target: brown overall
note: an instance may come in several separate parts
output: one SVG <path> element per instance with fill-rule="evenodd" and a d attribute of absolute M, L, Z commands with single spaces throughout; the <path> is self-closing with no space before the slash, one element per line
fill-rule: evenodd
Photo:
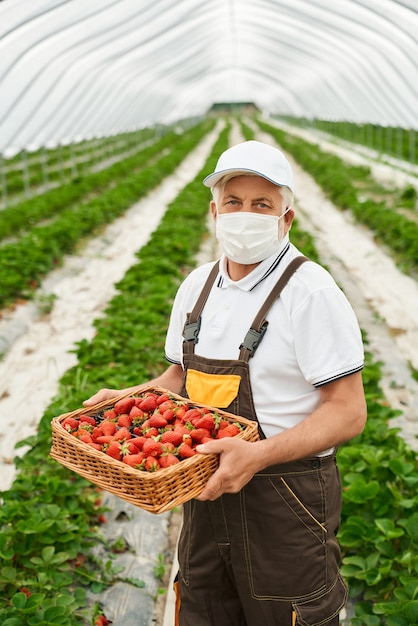
<path fill-rule="evenodd" d="M 177 602 L 176 623 L 182 626 L 335 626 L 339 624 L 339 613 L 346 601 L 346 588 L 339 574 L 340 550 L 335 536 L 340 522 L 341 490 L 335 455 L 316 457 L 269 467 L 258 473 L 238 494 L 226 494 L 214 501 L 191 500 L 183 505 L 183 525 L 179 541 L 179 572 L 176 584 Z M 235 414 L 258 421 L 253 402 L 249 374 L 249 358 L 253 355 L 267 328 L 265 315 L 295 270 L 307 258 L 299 257 L 289 265 L 261 308 L 241 346 L 238 360 L 213 360 L 195 355 L 194 350 L 200 327 L 200 316 L 218 271 L 218 263 L 213 269 L 192 312 L 188 316 L 184 332 L 184 386 L 182 393 L 197 402 L 202 401 L 199 396 L 199 385 L 211 385 L 211 377 L 218 384 L 222 377 L 240 381 L 236 396 L 231 400 L 233 384 L 227 384 L 224 403 L 213 405 Z M 192 394 L 188 382 L 188 374 L 191 370 L 198 380 L 192 378 Z M 264 437 L 260 427 L 260 437 Z"/>

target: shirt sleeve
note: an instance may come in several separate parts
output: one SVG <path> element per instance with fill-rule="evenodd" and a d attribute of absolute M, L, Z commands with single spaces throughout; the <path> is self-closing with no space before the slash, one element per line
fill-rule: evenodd
<path fill-rule="evenodd" d="M 335 283 L 320 289 L 313 290 L 294 313 L 292 319 L 296 354 L 300 368 L 306 380 L 317 387 L 342 377 L 361 370 L 364 365 L 364 351 L 360 328 L 354 312 L 349 301 Z"/>

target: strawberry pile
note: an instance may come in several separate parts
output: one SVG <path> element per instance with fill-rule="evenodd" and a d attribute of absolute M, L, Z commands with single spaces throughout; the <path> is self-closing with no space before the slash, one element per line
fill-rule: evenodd
<path fill-rule="evenodd" d="M 209 440 L 235 436 L 243 430 L 244 426 L 237 422 L 230 422 L 209 408 L 192 406 L 186 401 L 175 399 L 168 394 L 148 391 L 142 394 L 121 399 L 112 407 L 93 415 L 82 414 L 76 418 L 68 416 L 61 423 L 62 427 L 87 445 L 113 458 L 139 470 L 154 471 L 174 465 L 196 454 L 196 446 Z"/>

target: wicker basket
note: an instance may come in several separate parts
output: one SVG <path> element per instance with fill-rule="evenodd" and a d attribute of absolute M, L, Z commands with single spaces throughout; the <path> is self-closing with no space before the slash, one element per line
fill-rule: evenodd
<path fill-rule="evenodd" d="M 117 400 L 134 394 L 130 393 L 121 395 L 91 407 L 87 410 L 83 408 L 52 419 L 52 446 L 50 454 L 56 461 L 102 488 L 135 505 L 152 513 L 163 513 L 199 495 L 210 477 L 218 467 L 218 455 L 197 454 L 170 467 L 151 472 L 137 470 L 87 445 L 66 431 L 61 425 L 66 417 L 77 417 L 82 414 L 93 415 L 114 405 Z M 258 441 L 258 430 L 256 422 L 210 407 L 228 421 L 241 423 L 245 428 L 236 436 L 249 441 Z M 141 394 L 146 390 L 160 394 L 167 393 L 176 400 L 187 401 L 193 406 L 200 407 L 207 406 L 187 400 L 162 388 L 154 386 L 142 389 Z"/>

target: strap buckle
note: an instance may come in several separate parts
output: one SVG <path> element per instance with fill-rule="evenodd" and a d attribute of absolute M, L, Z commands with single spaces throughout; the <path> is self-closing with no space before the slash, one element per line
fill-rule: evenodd
<path fill-rule="evenodd" d="M 198 336 L 200 331 L 201 323 L 201 317 L 199 316 L 196 322 L 188 322 L 187 320 L 184 326 L 183 333 L 184 341 L 187 342 L 193 341 L 196 344 L 198 341 Z"/>
<path fill-rule="evenodd" d="M 252 328 L 248 331 L 245 337 L 243 342 L 240 346 L 240 349 L 244 348 L 248 350 L 250 354 L 250 357 L 253 357 L 267 329 L 268 325 L 268 321 L 265 320 L 261 326 L 259 331 Z"/>

